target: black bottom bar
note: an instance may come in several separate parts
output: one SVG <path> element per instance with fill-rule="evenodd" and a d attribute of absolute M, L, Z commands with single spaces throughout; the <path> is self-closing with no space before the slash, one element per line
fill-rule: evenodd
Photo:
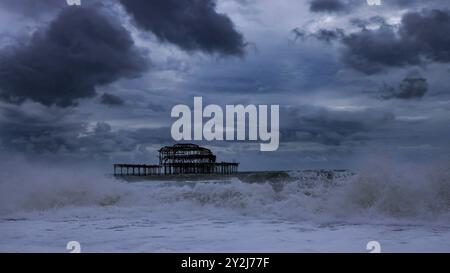
<path fill-rule="evenodd" d="M 22 268 L 32 266 L 33 271 L 46 270 L 43 272 L 54 269 L 59 272 L 69 270 L 73 272 L 90 272 L 98 268 L 100 272 L 108 272 L 109 268 L 113 272 L 131 272 L 134 268 L 144 272 L 320 272 L 327 270 L 326 272 L 346 272 L 354 268 L 360 272 L 387 272 L 393 270 L 397 264 L 401 272 L 405 272 L 422 267 L 427 268 L 427 272 L 433 272 L 432 268 L 446 268 L 450 254 L 313 254 L 249 253 L 241 254 L 237 253 L 205 254 L 194 253 L 158 254 L 83 254 L 0 254 L 4 268 L 13 268 L 17 271 Z"/>

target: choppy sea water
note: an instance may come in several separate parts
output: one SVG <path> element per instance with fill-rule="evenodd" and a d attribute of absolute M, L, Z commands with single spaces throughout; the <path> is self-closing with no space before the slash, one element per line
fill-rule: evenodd
<path fill-rule="evenodd" d="M 289 172 L 289 179 L 275 181 L 258 177 L 258 181 L 243 181 L 237 178 L 202 181 L 159 181 L 123 182 L 107 176 L 85 175 L 69 175 L 65 172 L 51 171 L 45 177 L 33 178 L 2 177 L 0 185 L 0 251 L 17 252 L 67 252 L 66 245 L 68 241 L 79 241 L 83 252 L 235 252 L 367 252 L 366 246 L 369 241 L 379 241 L 382 252 L 450 251 L 450 183 L 447 169 L 410 175 L 406 172 L 371 172 L 351 174 L 346 172 L 339 172 L 330 176 L 301 171 Z"/>

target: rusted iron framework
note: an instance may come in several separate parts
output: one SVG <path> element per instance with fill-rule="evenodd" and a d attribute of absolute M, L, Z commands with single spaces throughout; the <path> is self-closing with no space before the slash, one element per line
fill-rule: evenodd
<path fill-rule="evenodd" d="M 114 164 L 114 175 L 119 176 L 138 176 L 161 175 L 194 174 L 232 174 L 238 172 L 239 163 L 221 162 L 216 162 L 216 156 L 209 149 L 193 144 L 174 144 L 176 145 L 162 147 L 159 151 L 159 165 L 133 164 Z"/>
<path fill-rule="evenodd" d="M 176 144 L 172 146 L 165 146 L 159 150 L 159 165 L 170 164 L 196 163 L 216 163 L 216 156 L 209 149 L 193 144 Z"/>

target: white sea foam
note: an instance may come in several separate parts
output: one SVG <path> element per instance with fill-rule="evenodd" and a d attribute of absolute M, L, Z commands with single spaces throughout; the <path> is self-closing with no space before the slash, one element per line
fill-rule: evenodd
<path fill-rule="evenodd" d="M 220 214 L 295 221 L 314 220 L 326 221 L 367 220 L 390 218 L 392 219 L 438 221 L 450 224 L 450 168 L 420 168 L 416 166 L 393 167 L 388 164 L 362 169 L 355 175 L 345 175 L 340 178 L 319 177 L 312 172 L 290 172 L 295 179 L 274 182 L 260 181 L 253 183 L 243 182 L 236 178 L 221 182 L 173 182 L 153 181 L 126 183 L 96 172 L 83 170 L 46 168 L 25 162 L 14 162 L 3 167 L 0 178 L 0 213 L 4 215 L 20 211 L 43 211 L 51 209 L 69 207 L 87 207 L 110 206 L 116 208 L 145 208 L 156 213 L 155 217 L 162 217 L 175 214 L 184 216 L 204 214 L 205 218 Z M 25 171 L 11 171 L 15 166 L 21 166 Z"/>
<path fill-rule="evenodd" d="M 113 203 L 126 193 L 126 188 L 120 184 L 103 175 L 88 169 L 80 169 L 75 166 L 71 167 L 58 168 L 54 168 L 39 164 L 31 163 L 23 158 L 12 158 L 0 166 L 0 214 L 10 213 L 15 211 L 28 210 L 43 210 L 71 206 L 88 206 L 107 205 Z"/>

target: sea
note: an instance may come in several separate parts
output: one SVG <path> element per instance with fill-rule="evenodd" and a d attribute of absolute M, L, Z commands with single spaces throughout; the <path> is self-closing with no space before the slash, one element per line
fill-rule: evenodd
<path fill-rule="evenodd" d="M 444 167 L 434 168 L 379 166 L 355 171 L 343 170 L 299 170 L 279 172 L 248 172 L 241 175 L 217 177 L 189 177 L 174 179 L 142 178 L 130 180 L 121 179 L 101 171 L 85 170 L 74 168 L 61 168 L 26 166 L 19 172 L 10 172 L 11 168 L 3 168 L 0 177 L 0 252 L 69 252 L 73 250 L 70 246 L 75 242 L 80 252 L 369 252 L 375 242 L 378 252 L 450 252 L 450 168 Z"/>

